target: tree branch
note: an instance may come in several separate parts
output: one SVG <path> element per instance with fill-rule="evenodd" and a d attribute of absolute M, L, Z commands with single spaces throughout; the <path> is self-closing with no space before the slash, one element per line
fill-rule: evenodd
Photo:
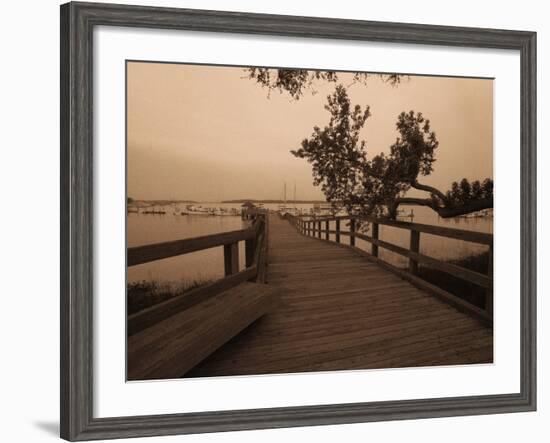
<path fill-rule="evenodd" d="M 435 211 L 441 216 L 439 217 L 446 218 L 455 217 L 460 215 L 464 215 L 473 212 L 480 211 L 480 210 L 493 208 L 493 197 L 474 200 L 468 202 L 458 206 L 446 206 Z"/>
<path fill-rule="evenodd" d="M 415 180 L 411 182 L 411 187 L 428 192 L 437 196 L 444 202 L 446 198 L 445 194 L 433 187 L 427 185 L 421 184 Z"/>
<path fill-rule="evenodd" d="M 415 205 L 428 207 L 437 212 L 440 217 L 445 218 L 449 218 L 467 214 L 481 210 L 493 208 L 493 197 L 470 201 L 456 206 L 439 206 L 431 199 L 414 198 L 406 197 L 394 199 L 393 204 L 388 207 L 389 213 L 391 218 L 395 218 L 397 211 L 399 205 Z"/>
<path fill-rule="evenodd" d="M 431 194 L 435 195 L 440 198 L 442 202 L 446 202 L 446 195 L 438 189 L 428 185 L 422 184 L 415 180 L 414 180 L 409 183 L 411 187 L 420 190 L 428 192 Z M 383 176 L 374 172 L 371 166 L 366 166 L 365 168 L 370 175 L 379 180 L 383 180 Z"/>

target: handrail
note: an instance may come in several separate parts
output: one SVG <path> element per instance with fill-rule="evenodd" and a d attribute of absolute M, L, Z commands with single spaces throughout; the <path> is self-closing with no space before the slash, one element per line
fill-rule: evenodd
<path fill-rule="evenodd" d="M 129 267 L 162 259 L 190 253 L 197 251 L 234 243 L 240 241 L 250 239 L 255 237 L 255 231 L 251 228 L 232 231 L 222 233 L 159 243 L 151 244 L 128 248 L 127 253 L 127 266 Z"/>
<path fill-rule="evenodd" d="M 246 281 L 264 282 L 265 276 L 265 256 L 267 249 L 266 212 L 257 213 L 252 227 L 244 229 L 192 238 L 128 248 L 127 253 L 127 266 L 133 266 L 162 259 L 186 254 L 215 247 L 224 246 L 224 261 L 225 277 L 207 285 L 195 289 L 139 312 L 128 317 L 128 334 L 132 335 L 190 306 Z M 245 270 L 239 270 L 239 249 L 237 244 L 241 241 L 245 241 Z"/>
<path fill-rule="evenodd" d="M 228 245 L 240 241 L 252 239 L 257 236 L 261 225 L 258 223 L 259 217 L 251 227 L 244 229 L 231 231 L 184 239 L 132 247 L 127 249 L 127 266 L 129 267 L 162 259 L 194 252 L 215 247 Z"/>
<path fill-rule="evenodd" d="M 380 218 L 361 216 L 330 216 L 312 217 L 305 214 L 300 216 L 291 216 L 307 221 L 319 221 L 323 222 L 327 221 L 348 220 L 358 220 L 393 227 L 421 232 L 433 235 L 456 239 L 491 246 L 493 243 L 493 235 L 488 233 L 431 225 Z"/>
<path fill-rule="evenodd" d="M 356 238 L 369 242 L 371 246 L 370 256 L 380 261 L 378 251 L 379 247 L 383 248 L 408 258 L 409 262 L 408 273 L 417 277 L 419 263 L 423 263 L 431 267 L 472 283 L 485 289 L 485 310 L 488 314 L 492 314 L 493 304 L 492 287 L 493 283 L 491 274 L 492 262 L 493 234 L 415 223 L 369 217 L 347 216 L 327 216 L 319 217 L 286 215 L 285 216 L 296 229 L 303 235 L 321 238 L 323 233 L 325 241 L 330 241 L 330 234 L 336 235 L 334 242 L 339 243 L 341 235 L 350 237 L 349 247 L 357 249 L 355 243 Z M 489 246 L 490 261 L 487 275 L 425 255 L 420 253 L 420 233 L 435 235 Z M 379 239 L 379 225 L 384 225 L 410 231 L 410 245 L 408 249 Z M 369 222 L 372 226 L 372 232 L 371 237 L 356 231 L 356 221 Z M 350 231 L 342 231 L 339 224 L 343 220 L 350 220 Z M 329 229 L 329 221 L 335 221 L 336 229 Z"/>

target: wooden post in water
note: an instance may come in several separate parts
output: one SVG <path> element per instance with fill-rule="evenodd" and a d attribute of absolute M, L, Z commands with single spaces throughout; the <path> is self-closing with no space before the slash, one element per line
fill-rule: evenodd
<path fill-rule="evenodd" d="M 335 236 L 335 240 L 338 244 L 340 241 L 340 219 L 336 219 L 336 229 L 335 227 L 336 232 Z"/>
<path fill-rule="evenodd" d="M 328 240 L 330 239 L 329 230 L 329 220 L 326 220 L 325 225 L 325 239 Z"/>
<path fill-rule="evenodd" d="M 224 262 L 225 276 L 227 276 L 238 273 L 239 269 L 239 253 L 238 242 L 224 245 Z"/>
<path fill-rule="evenodd" d="M 350 246 L 355 246 L 355 235 L 356 225 L 355 220 L 356 219 L 352 218 L 350 220 Z"/>
<path fill-rule="evenodd" d="M 410 251 L 415 253 L 419 253 L 420 237 L 420 232 L 415 230 L 410 230 Z M 415 276 L 418 272 L 418 264 L 417 259 L 409 258 L 409 271 Z"/>
<path fill-rule="evenodd" d="M 379 224 L 374 222 L 372 224 L 372 239 L 374 240 L 378 240 L 379 238 Z M 378 257 L 378 253 L 379 249 L 378 245 L 373 242 L 371 245 L 371 252 L 372 256 L 377 257 Z"/>
<path fill-rule="evenodd" d="M 317 234 L 318 238 L 321 238 L 321 221 L 318 221 L 317 224 Z"/>
<path fill-rule="evenodd" d="M 485 309 L 489 314 L 493 315 L 493 283 L 486 291 Z M 488 255 L 488 276 L 493 282 L 493 246 L 490 245 Z"/>

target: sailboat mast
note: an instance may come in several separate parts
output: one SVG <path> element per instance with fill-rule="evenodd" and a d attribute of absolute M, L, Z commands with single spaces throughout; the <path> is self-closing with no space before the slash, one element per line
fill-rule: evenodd
<path fill-rule="evenodd" d="M 294 203 L 294 208 L 296 211 L 296 182 L 294 182 L 294 193 L 293 197 Z"/>
<path fill-rule="evenodd" d="M 286 209 L 286 182 L 284 182 L 284 206 Z"/>

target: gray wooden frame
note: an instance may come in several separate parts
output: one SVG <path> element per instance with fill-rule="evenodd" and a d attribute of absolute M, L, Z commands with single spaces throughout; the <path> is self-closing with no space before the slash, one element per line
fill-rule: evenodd
<path fill-rule="evenodd" d="M 61 437 L 70 440 L 83 440 L 317 425 L 523 411 L 531 411 L 536 409 L 536 124 L 536 33 L 529 32 L 288 16 L 130 6 L 90 3 L 70 3 L 61 6 L 61 305 Z M 93 418 L 93 348 L 92 337 L 93 273 L 92 222 L 93 218 L 92 131 L 92 56 L 93 28 L 98 25 L 222 32 L 438 45 L 517 50 L 521 58 L 521 181 L 521 317 L 521 392 L 512 394 L 346 404 L 145 416 Z"/>

